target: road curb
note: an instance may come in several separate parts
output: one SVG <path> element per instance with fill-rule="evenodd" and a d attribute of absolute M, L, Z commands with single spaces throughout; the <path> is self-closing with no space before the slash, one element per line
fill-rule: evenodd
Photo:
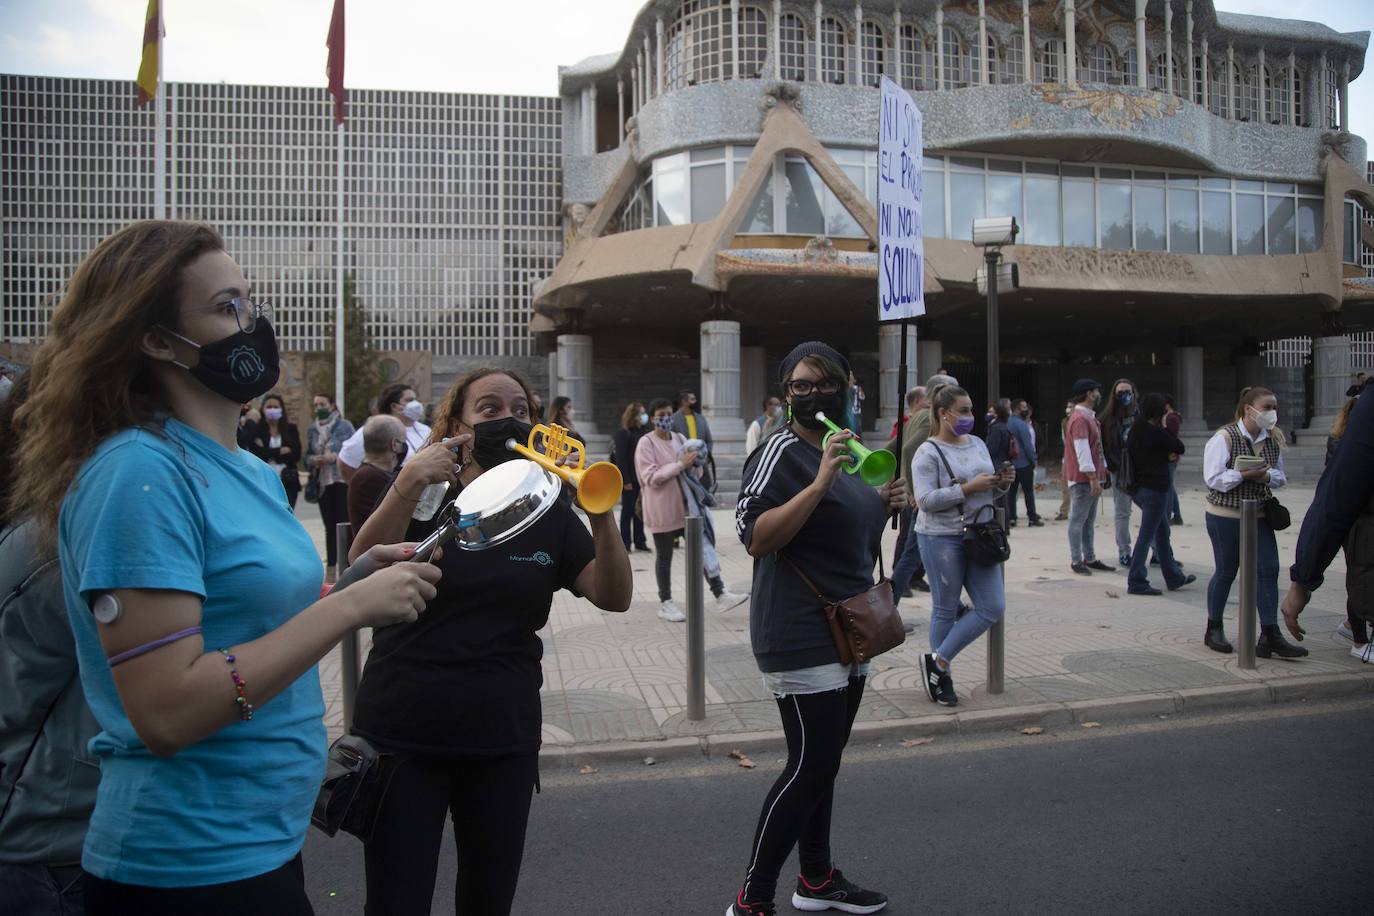
<path fill-rule="evenodd" d="M 884 740 L 1009 731 L 1035 726 L 1042 728 L 1075 724 L 1116 722 L 1307 701 L 1374 696 L 1374 666 L 1365 666 L 1368 670 L 1337 674 L 1304 675 L 1171 691 L 1128 694 L 1117 697 L 943 712 L 922 716 L 855 723 L 851 743 L 876 743 Z M 620 762 L 724 759 L 735 749 L 753 757 L 786 752 L 785 737 L 781 729 L 626 742 L 549 746 L 540 751 L 540 768 L 547 771 Z"/>

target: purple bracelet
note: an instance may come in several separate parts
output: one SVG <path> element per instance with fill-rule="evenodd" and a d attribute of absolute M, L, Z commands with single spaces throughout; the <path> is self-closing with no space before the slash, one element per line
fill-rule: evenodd
<path fill-rule="evenodd" d="M 113 656 L 108 659 L 110 666 L 113 667 L 152 651 L 165 645 L 202 632 L 202 627 L 198 626 L 181 630 Z"/>

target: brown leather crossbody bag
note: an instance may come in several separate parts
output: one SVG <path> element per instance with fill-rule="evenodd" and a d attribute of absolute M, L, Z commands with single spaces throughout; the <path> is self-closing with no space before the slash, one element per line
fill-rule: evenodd
<path fill-rule="evenodd" d="M 824 604 L 824 612 L 842 665 L 865 662 L 902 644 L 905 640 L 905 633 L 894 599 L 891 581 L 886 576 L 879 556 L 880 577 L 876 584 L 862 593 L 845 599 L 833 600 L 823 595 L 805 573 L 785 553 L 780 555 Z"/>

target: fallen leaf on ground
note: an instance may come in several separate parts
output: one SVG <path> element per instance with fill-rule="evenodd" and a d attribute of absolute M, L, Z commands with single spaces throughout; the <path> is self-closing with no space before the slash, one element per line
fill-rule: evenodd
<path fill-rule="evenodd" d="M 934 738 L 932 737 L 923 737 L 901 740 L 900 745 L 905 748 L 929 744 L 933 742 Z"/>
<path fill-rule="evenodd" d="M 1043 733 L 1044 729 L 1041 727 L 1027 727 L 1022 729 L 1022 735 L 1038 735 Z"/>
<path fill-rule="evenodd" d="M 731 756 L 735 758 L 738 762 L 739 767 L 747 769 L 752 769 L 756 767 L 756 765 L 748 756 L 741 754 L 737 755 L 733 754 Z"/>
<path fill-rule="evenodd" d="M 643 759 L 643 764 L 647 766 L 651 766 L 655 765 L 657 761 L 654 757 L 650 756 Z"/>
<path fill-rule="evenodd" d="M 881 664 L 875 665 L 875 670 L 877 673 L 881 673 L 891 669 L 891 665 Z"/>
<path fill-rule="evenodd" d="M 1115 599 L 1120 599 L 1120 594 L 1111 590 L 1106 590 L 1105 594 L 1108 598 Z"/>
<path fill-rule="evenodd" d="M 1082 723 L 1082 727 L 1086 729 L 1101 728 L 1101 723 L 1094 721 L 1090 721 Z"/>
<path fill-rule="evenodd" d="M 731 750 L 729 754 L 730 757 L 737 760 L 744 759 L 746 755 L 741 749 L 736 748 Z"/>
<path fill-rule="evenodd" d="M 587 765 L 583 765 L 579 771 L 581 775 L 590 775 L 599 772 L 598 768 Z"/>

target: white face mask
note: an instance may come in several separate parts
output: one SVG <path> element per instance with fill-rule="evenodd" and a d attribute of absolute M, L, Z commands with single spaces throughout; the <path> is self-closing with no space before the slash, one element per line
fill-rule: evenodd
<path fill-rule="evenodd" d="M 8 397 L 13 386 L 12 381 L 6 376 L 0 376 L 0 402 L 5 401 Z"/>
<path fill-rule="evenodd" d="M 1260 428 L 1267 431 L 1275 427 L 1278 422 L 1278 417 L 1277 410 L 1259 411 L 1252 408 L 1254 420 Z"/>
<path fill-rule="evenodd" d="M 425 411 L 424 404 L 417 399 L 406 403 L 403 407 L 403 414 L 409 419 L 413 421 L 418 421 L 423 418 Z"/>

